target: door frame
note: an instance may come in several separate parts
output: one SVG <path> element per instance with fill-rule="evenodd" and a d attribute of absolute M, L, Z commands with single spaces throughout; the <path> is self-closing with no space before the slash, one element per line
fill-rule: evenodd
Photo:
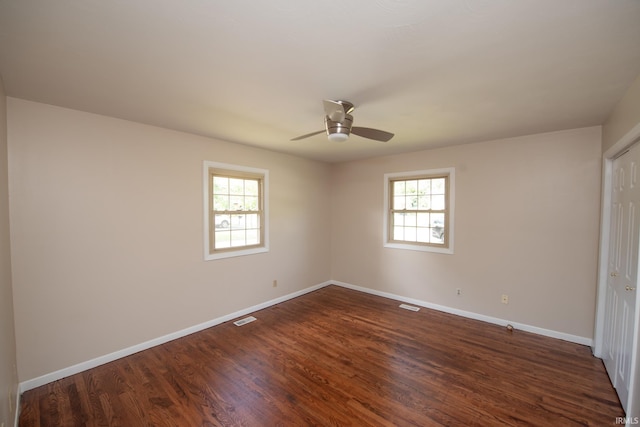
<path fill-rule="evenodd" d="M 596 310 L 596 321 L 594 327 L 594 337 L 592 349 L 594 356 L 602 358 L 604 335 L 604 329 L 606 294 L 606 288 L 607 284 L 611 211 L 613 168 L 613 160 L 623 154 L 634 144 L 640 142 L 640 122 L 611 147 L 603 153 L 602 166 L 601 207 L 599 253 L 597 285 Z M 640 342 L 638 331 L 640 331 L 640 289 L 636 289 L 636 305 L 634 325 L 635 331 L 632 349 L 631 372 L 631 381 L 628 400 L 628 417 L 640 416 L 640 398 L 635 396 L 640 396 Z M 636 286 L 640 281 L 640 272 L 636 278 Z M 636 261 L 640 264 L 640 259 Z"/>

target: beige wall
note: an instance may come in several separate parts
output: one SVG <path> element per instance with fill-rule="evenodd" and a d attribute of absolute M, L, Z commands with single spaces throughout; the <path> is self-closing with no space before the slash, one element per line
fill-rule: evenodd
<path fill-rule="evenodd" d="M 619 102 L 603 126 L 603 130 L 602 151 L 605 152 L 617 142 L 635 126 L 640 124 L 640 74 Z"/>
<path fill-rule="evenodd" d="M 326 212 L 330 202 L 330 166 L 286 155 L 96 115 L 16 99 L 8 97 L 9 147 L 12 242 L 16 335 L 21 382 L 150 340 L 327 281 L 330 273 L 330 215 Z M 266 169 L 270 170 L 270 249 L 269 253 L 203 262 L 203 217 L 202 168 L 204 159 Z M 278 288 L 272 288 L 273 279 L 278 279 Z"/>
<path fill-rule="evenodd" d="M 412 153 L 335 165 L 332 175 L 333 214 L 332 279 L 441 305 L 586 338 L 593 337 L 599 221 L 601 133 L 600 126 Z M 451 255 L 382 248 L 383 173 L 408 171 L 444 167 L 456 167 L 455 254 Z M 500 304 L 501 294 L 509 294 L 509 305 Z M 456 296 L 455 288 L 462 289 L 462 296 Z"/>
<path fill-rule="evenodd" d="M 150 340 L 331 279 L 591 339 L 594 314 L 599 208 L 601 129 L 596 127 L 459 146 L 340 164 L 332 166 L 276 153 L 111 118 L 16 99 L 8 98 L 11 231 L 16 335 L 21 382 Z M 270 253 L 208 262 L 202 261 L 202 160 L 226 162 L 270 169 L 271 247 Z M 382 248 L 383 173 L 452 166 L 456 168 L 456 231 L 454 256 Z M 503 292 L 511 297 L 508 306 L 499 302 Z"/>
<path fill-rule="evenodd" d="M 7 160 L 7 138 L 6 99 L 3 83 L 0 77 L 0 425 L 11 425 L 15 416 L 15 406 L 18 383 L 16 360 L 16 348 L 14 331 L 13 302 L 11 275 L 11 261 L 9 227 L 8 165 Z"/>

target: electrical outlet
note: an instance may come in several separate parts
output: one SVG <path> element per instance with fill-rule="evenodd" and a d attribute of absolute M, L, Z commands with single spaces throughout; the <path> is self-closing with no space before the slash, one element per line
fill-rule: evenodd
<path fill-rule="evenodd" d="M 508 304 L 509 300 L 509 299 L 508 295 L 504 294 L 502 294 L 501 299 L 502 304 Z"/>
<path fill-rule="evenodd" d="M 456 295 L 460 296 L 461 294 L 462 293 L 460 288 L 457 288 L 456 291 Z"/>
<path fill-rule="evenodd" d="M 277 280 L 273 280 L 273 284 L 272 285 L 274 288 L 278 286 L 278 284 Z"/>

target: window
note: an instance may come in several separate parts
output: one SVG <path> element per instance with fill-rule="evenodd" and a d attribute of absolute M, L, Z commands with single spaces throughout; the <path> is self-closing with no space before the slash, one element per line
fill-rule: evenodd
<path fill-rule="evenodd" d="M 205 213 L 205 259 L 207 260 L 259 253 L 268 251 L 267 236 L 267 203 L 268 171 L 265 170 L 212 162 L 204 162 L 205 193 L 204 197 Z"/>
<path fill-rule="evenodd" d="M 384 227 L 384 243 L 386 247 L 445 253 L 453 253 L 454 168 L 441 169 L 385 174 Z"/>

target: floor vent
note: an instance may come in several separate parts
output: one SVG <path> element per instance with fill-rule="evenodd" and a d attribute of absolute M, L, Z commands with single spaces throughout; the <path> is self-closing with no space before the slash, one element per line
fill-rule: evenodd
<path fill-rule="evenodd" d="M 258 319 L 254 318 L 256 317 L 250 316 L 234 322 L 234 325 L 238 326 L 242 326 L 246 324 L 254 321 Z"/>
<path fill-rule="evenodd" d="M 417 312 L 421 309 L 418 307 L 405 304 L 402 304 L 398 307 L 408 310 Z"/>

